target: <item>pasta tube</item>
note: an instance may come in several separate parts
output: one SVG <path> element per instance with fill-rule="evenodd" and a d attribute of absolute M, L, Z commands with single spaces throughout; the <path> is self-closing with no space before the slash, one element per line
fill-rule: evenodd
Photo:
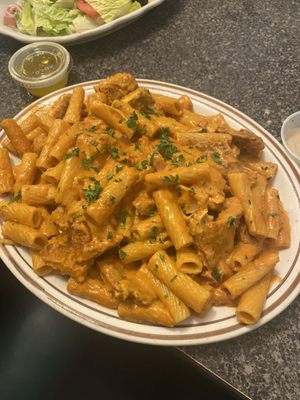
<path fill-rule="evenodd" d="M 134 123 L 130 125 L 125 115 L 120 111 L 113 107 L 105 104 L 99 101 L 94 101 L 91 105 L 91 109 L 92 113 L 100 118 L 110 126 L 126 135 L 130 139 L 134 135 L 136 127 Z M 134 128 L 130 128 L 131 125 Z"/>
<path fill-rule="evenodd" d="M 40 249 L 47 244 L 47 237 L 41 233 L 37 230 L 28 226 L 9 221 L 5 221 L 2 226 L 2 234 L 5 239 L 11 240 L 15 243 L 23 246 L 35 249 Z"/>
<path fill-rule="evenodd" d="M 261 243 L 257 242 L 252 242 L 254 243 L 239 243 L 234 249 L 229 258 L 228 262 L 231 267 L 233 271 L 237 271 L 242 267 L 250 263 L 257 255 L 261 250 L 262 246 Z"/>
<path fill-rule="evenodd" d="M 267 208 L 266 215 L 266 220 L 267 236 L 268 238 L 277 239 L 279 233 L 280 225 L 280 204 L 278 191 L 274 188 L 268 188 L 266 191 L 266 204 Z"/>
<path fill-rule="evenodd" d="M 163 231 L 164 229 L 161 219 L 159 215 L 154 216 L 146 219 L 134 225 L 133 230 L 133 234 L 136 239 L 140 241 L 144 241 L 148 239 L 152 236 L 151 235 L 159 233 Z"/>
<path fill-rule="evenodd" d="M 63 133 L 69 128 L 69 123 L 68 125 L 65 121 L 58 119 L 56 119 L 50 129 L 48 135 L 46 142 L 41 152 L 37 161 L 37 166 L 42 169 L 46 169 L 52 166 L 51 163 L 50 154 L 54 145 L 55 145 Z"/>
<path fill-rule="evenodd" d="M 41 224 L 39 227 L 40 232 L 47 236 L 47 238 L 49 238 L 58 235 L 59 233 L 57 226 L 54 223 L 48 211 L 45 207 L 40 207 L 39 210 L 41 214 L 42 217 Z"/>
<path fill-rule="evenodd" d="M 46 184 L 40 184 L 38 185 L 23 185 L 21 192 L 22 202 L 32 205 L 49 205 L 53 204 L 56 191 L 56 187 L 52 185 Z"/>
<path fill-rule="evenodd" d="M 248 264 L 244 267 L 238 272 L 225 281 L 222 285 L 223 290 L 230 295 L 231 299 L 234 299 L 247 290 L 259 281 L 266 275 L 273 270 L 275 266 L 279 260 L 278 253 L 269 251 L 263 253 L 256 259 L 252 262 Z"/>
<path fill-rule="evenodd" d="M 151 241 L 143 242 L 136 241 L 128 244 L 121 248 L 119 252 L 120 257 L 123 263 L 128 264 L 140 260 L 151 257 L 157 251 L 166 249 L 172 246 L 172 243 L 169 241 L 162 242 L 158 241 L 153 243 L 149 242 Z"/>
<path fill-rule="evenodd" d="M 269 290 L 272 277 L 272 272 L 267 273 L 260 281 L 251 287 L 245 292 L 241 296 L 237 306 L 236 313 L 238 321 L 244 324 L 255 324 L 259 319 L 261 315 L 266 298 Z"/>
<path fill-rule="evenodd" d="M 41 127 L 37 127 L 31 131 L 27 134 L 26 135 L 27 139 L 32 143 L 33 143 L 33 141 L 41 135 L 46 134 L 46 133 Z"/>
<path fill-rule="evenodd" d="M 33 270 L 37 275 L 41 276 L 45 276 L 53 272 L 53 268 L 46 262 L 43 259 L 40 255 L 40 252 L 36 250 L 32 250 L 31 254 L 32 260 L 32 266 Z"/>
<path fill-rule="evenodd" d="M 64 156 L 70 148 L 74 146 L 76 142 L 76 137 L 69 132 L 71 131 L 68 131 L 63 134 L 60 137 L 56 143 L 51 150 L 49 156 L 50 160 L 50 164 L 53 165 L 57 164 L 59 161 L 63 160 Z"/>
<path fill-rule="evenodd" d="M 1 142 L 2 147 L 8 150 L 8 152 L 16 156 L 18 156 L 18 154 L 14 147 L 13 146 L 8 138 L 9 137 L 4 137 L 2 141 Z"/>
<path fill-rule="evenodd" d="M 3 220 L 8 221 L 12 221 L 24 225 L 30 226 L 35 228 L 39 227 L 42 221 L 42 217 L 40 211 L 35 207 L 22 203 L 14 202 L 0 201 L 0 216 Z"/>
<path fill-rule="evenodd" d="M 175 323 L 175 325 L 184 320 L 188 318 L 191 314 L 189 309 L 167 286 L 158 279 L 149 271 L 145 265 L 140 268 L 139 271 L 146 276 L 147 279 L 151 282 L 156 293 L 159 298 L 166 308 L 170 313 Z"/>
<path fill-rule="evenodd" d="M 34 138 L 32 146 L 33 148 L 33 152 L 34 152 L 39 155 L 44 147 L 45 144 L 47 140 L 47 134 L 45 133 L 41 133 L 40 135 L 35 138 Z"/>
<path fill-rule="evenodd" d="M 96 202 L 92 203 L 88 206 L 86 211 L 89 217 L 93 219 L 97 225 L 101 225 L 108 216 L 113 212 L 115 208 L 129 191 L 136 182 L 138 178 L 138 173 L 134 168 L 124 167 L 116 176 L 114 180 L 109 183 L 104 189 L 100 197 Z"/>
<path fill-rule="evenodd" d="M 165 251 L 157 251 L 151 258 L 147 266 L 148 270 L 163 283 L 181 300 L 188 306 L 198 313 L 202 313 L 204 310 L 206 311 L 211 303 L 213 295 L 212 289 L 197 283 L 187 275 L 177 270 L 176 269 L 174 263 Z"/>
<path fill-rule="evenodd" d="M 193 241 L 192 237 L 189 234 L 188 229 L 185 222 L 181 212 L 173 197 L 172 192 L 166 189 L 162 189 L 153 193 L 153 197 L 155 201 L 158 210 L 163 223 L 170 238 L 176 249 L 177 250 L 189 246 Z"/>
<path fill-rule="evenodd" d="M 55 119 L 63 119 L 64 116 L 69 105 L 71 94 L 67 93 L 60 96 L 52 105 L 48 113 L 50 117 L 54 118 Z"/>
<path fill-rule="evenodd" d="M 232 191 L 234 196 L 238 197 L 242 204 L 245 220 L 250 234 L 257 236 L 261 236 L 266 237 L 267 234 L 265 222 L 264 218 L 262 214 L 260 205 L 255 197 L 253 192 L 251 186 L 249 179 L 246 173 L 229 173 L 228 176 L 230 187 Z M 257 187 L 257 192 L 261 191 Z"/>
<path fill-rule="evenodd" d="M 136 120 L 135 122 L 137 126 L 137 128 L 140 132 L 144 132 L 146 136 L 150 137 L 154 137 L 154 136 L 157 132 L 159 129 L 153 122 L 145 117 L 137 110 L 136 110 L 127 103 L 120 100 L 115 100 L 112 104 L 112 106 L 116 108 L 122 112 L 127 117 L 127 121 L 134 117 Z"/>
<path fill-rule="evenodd" d="M 25 135 L 27 136 L 29 133 L 39 127 L 40 124 L 40 120 L 37 115 L 33 112 L 22 121 L 20 123 L 20 127 Z M 29 137 L 28 139 L 30 140 Z"/>
<path fill-rule="evenodd" d="M 289 219 L 287 212 L 285 211 L 281 202 L 279 203 L 280 209 L 280 227 L 278 235 L 278 237 L 275 241 L 275 243 L 276 247 L 281 248 L 287 248 L 290 246 L 291 238 L 291 231 Z"/>
<path fill-rule="evenodd" d="M 14 181 L 14 177 L 12 167 L 7 149 L 3 148 L 0 148 L 0 193 L 1 195 L 14 192 L 13 191 Z"/>
<path fill-rule="evenodd" d="M 66 204 L 71 201 L 76 197 L 76 193 L 74 191 L 70 190 L 72 187 L 74 179 L 77 175 L 80 170 L 80 161 L 78 157 L 72 157 L 65 161 L 63 169 L 61 173 L 60 180 L 58 185 L 57 192 L 55 195 L 55 203 L 61 203 Z"/>
<path fill-rule="evenodd" d="M 60 161 L 55 167 L 51 167 L 46 170 L 42 173 L 41 178 L 45 183 L 53 184 L 54 185 L 58 185 L 64 169 L 65 163 L 64 161 Z"/>
<path fill-rule="evenodd" d="M 153 173 L 147 174 L 145 177 L 145 181 L 150 187 L 162 187 L 178 185 L 179 184 L 186 185 L 198 182 L 200 180 L 210 180 L 210 168 L 207 162 L 202 164 L 196 164 L 189 167 L 181 167 L 175 168 L 171 170 L 165 171 L 161 171 Z"/>
<path fill-rule="evenodd" d="M 191 247 L 187 248 L 185 248 L 177 251 L 176 254 L 176 268 L 177 270 L 187 274 L 197 274 L 201 272 L 203 267 L 203 264 L 200 258 L 195 250 Z"/>
<path fill-rule="evenodd" d="M 20 127 L 15 120 L 11 119 L 4 119 L 4 120 L 0 122 L 0 126 L 4 129 L 6 134 L 17 153 L 20 157 L 25 153 L 27 152 L 31 152 L 31 145 L 29 141 Z"/>
<path fill-rule="evenodd" d="M 85 93 L 83 88 L 81 87 L 77 87 L 73 89 L 70 100 L 69 101 L 68 107 L 64 116 L 64 121 L 65 121 L 70 124 L 73 124 L 79 121 L 80 121 L 82 114 L 83 109 L 84 97 Z"/>
<path fill-rule="evenodd" d="M 24 153 L 21 163 L 18 166 L 16 171 L 14 188 L 14 192 L 15 194 L 19 192 L 20 192 L 22 186 L 26 184 L 30 184 L 29 185 L 33 184 L 34 180 L 36 176 L 37 170 L 36 166 L 37 154 L 33 153 Z"/>

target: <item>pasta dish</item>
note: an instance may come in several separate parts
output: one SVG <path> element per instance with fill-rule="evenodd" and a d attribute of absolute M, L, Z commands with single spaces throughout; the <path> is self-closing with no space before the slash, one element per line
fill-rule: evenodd
<path fill-rule="evenodd" d="M 262 159 L 264 144 L 261 138 L 244 129 L 236 130 L 230 127 L 221 114 L 207 116 L 195 113 L 189 96 L 175 98 L 151 92 L 138 84 L 131 74 L 119 73 L 97 83 L 92 94 L 86 95 L 82 87 L 75 87 L 71 93 L 63 94 L 49 107 L 40 108 L 18 123 L 13 119 L 4 119 L 0 124 L 6 134 L 0 149 L 0 194 L 11 196 L 0 201 L 0 217 L 2 221 L 2 243 L 6 245 L 16 244 L 30 248 L 33 270 L 40 276 L 52 274 L 66 276 L 68 292 L 116 310 L 119 316 L 128 321 L 173 327 L 194 314 L 202 318 L 216 305 L 235 307 L 238 321 L 244 324 L 255 324 L 261 316 L 266 298 L 275 275 L 274 269 L 279 260 L 279 250 L 290 246 L 290 228 L 288 216 L 280 200 L 278 190 L 271 185 L 277 171 L 277 165 Z M 11 162 L 10 153 L 20 158 L 18 166 Z"/>

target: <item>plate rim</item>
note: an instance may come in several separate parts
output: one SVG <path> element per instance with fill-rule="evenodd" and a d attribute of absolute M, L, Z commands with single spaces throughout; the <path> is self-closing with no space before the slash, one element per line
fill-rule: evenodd
<path fill-rule="evenodd" d="M 76 44 L 80 42 L 85 42 L 105 36 L 129 24 L 142 16 L 153 8 L 158 6 L 166 0 L 153 0 L 140 8 L 132 12 L 107 23 L 86 31 L 59 36 L 32 36 L 18 31 L 18 30 L 7 27 L 4 24 L 0 23 L 0 34 L 7 36 L 24 43 L 30 43 L 44 41 L 54 42 L 62 44 Z"/>
<path fill-rule="evenodd" d="M 109 335 L 118 338 L 138 343 L 144 343 L 158 345 L 168 345 L 173 346 L 184 345 L 186 346 L 213 343 L 230 339 L 237 337 L 252 331 L 267 323 L 278 315 L 296 298 L 300 291 L 300 271 L 288 289 L 292 288 L 292 290 L 286 291 L 275 302 L 269 306 L 270 310 L 267 316 L 257 324 L 249 327 L 242 325 L 236 322 L 228 332 L 228 328 L 220 329 L 227 331 L 222 336 L 214 339 L 214 336 L 207 332 L 202 339 L 196 338 L 178 339 L 166 338 L 158 339 L 154 336 L 163 336 L 152 334 L 139 334 L 135 331 L 135 336 L 130 336 L 123 327 L 122 332 L 111 330 L 107 324 L 101 322 L 101 327 L 95 324 L 96 320 L 85 314 L 82 314 L 80 310 L 73 310 L 71 306 L 63 303 L 51 294 L 47 293 L 43 287 L 38 285 L 27 275 L 29 281 L 23 276 L 25 274 L 20 265 L 21 273 L 14 264 L 18 262 L 12 258 L 5 246 L 1 245 L 0 252 L 1 257 L 6 265 L 17 279 L 29 290 L 37 297 L 61 313 L 77 322 L 95 330 Z M 234 114 L 251 125 L 269 139 L 271 143 L 284 157 L 293 174 L 293 178 L 300 182 L 300 172 L 298 167 L 288 156 L 283 147 L 273 136 L 254 120 L 232 106 L 204 93 L 183 86 L 161 81 L 136 78 L 139 84 L 146 87 L 151 85 L 158 86 L 158 89 L 166 87 L 175 91 L 182 91 L 186 93 L 195 95 L 199 101 L 204 100 L 214 103 Z M 14 118 L 19 120 L 27 114 L 38 105 L 49 104 L 49 99 L 71 90 L 75 87 L 82 86 L 90 88 L 95 84 L 99 82 L 99 79 L 78 83 L 61 89 L 33 102 L 21 110 Z M 300 244 L 295 259 L 295 263 L 296 269 L 299 260 Z M 295 188 L 299 202 L 300 191 Z M 2 139 L 4 132 L 0 133 L 0 140 Z M 283 301 L 278 301 L 283 297 Z M 152 330 L 156 326 L 151 326 Z M 237 325 L 241 329 L 236 329 Z M 279 302 L 279 306 L 275 304 Z"/>

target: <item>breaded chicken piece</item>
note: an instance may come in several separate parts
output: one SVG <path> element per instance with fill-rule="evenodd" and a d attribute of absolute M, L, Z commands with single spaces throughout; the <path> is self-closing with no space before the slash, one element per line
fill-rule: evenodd
<path fill-rule="evenodd" d="M 129 93 L 137 89 L 138 85 L 135 79 L 131 74 L 125 73 L 118 73 L 111 76 L 95 85 L 93 89 L 97 92 L 100 92 L 106 95 L 106 103 L 110 105 L 114 100 L 119 99 L 125 96 Z"/>

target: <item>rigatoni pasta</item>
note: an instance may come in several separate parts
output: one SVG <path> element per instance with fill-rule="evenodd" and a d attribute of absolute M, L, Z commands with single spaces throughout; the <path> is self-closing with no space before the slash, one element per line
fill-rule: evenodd
<path fill-rule="evenodd" d="M 249 131 L 232 129 L 221 114 L 207 116 L 194 113 L 191 99 L 186 96 L 176 98 L 155 94 L 139 86 L 131 74 L 116 74 L 97 84 L 94 92 L 86 96 L 81 86 L 61 96 L 51 105 L 32 113 L 19 124 L 12 119 L 0 122 L 7 134 L 0 152 L 0 194 L 14 196 L 0 202 L 3 244 L 13 243 L 31 248 L 33 270 L 39 275 L 57 274 L 66 277 L 68 292 L 116 310 L 120 317 L 136 323 L 157 324 L 172 328 L 194 314 L 202 318 L 215 305 L 237 305 L 236 318 L 243 324 L 255 324 L 261 316 L 280 249 L 290 246 L 290 228 L 288 216 L 280 200 L 278 191 L 270 185 L 278 167 L 260 158 L 264 145 L 261 139 Z M 12 169 L 8 150 L 20 157 L 22 161 Z"/>

